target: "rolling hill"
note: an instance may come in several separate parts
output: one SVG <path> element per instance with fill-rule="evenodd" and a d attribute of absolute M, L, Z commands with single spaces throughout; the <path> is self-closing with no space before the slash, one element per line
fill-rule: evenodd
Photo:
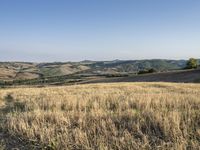
<path fill-rule="evenodd" d="M 170 60 L 155 59 L 151 60 L 125 60 L 103 61 L 87 61 L 89 60 L 78 62 L 64 62 L 42 63 L 20 62 L 0 62 L 0 80 L 13 80 L 34 79 L 48 77 L 56 76 L 60 76 L 74 74 L 93 74 L 93 75 L 112 74 L 135 73 L 140 70 L 152 68 L 154 68 L 159 71 L 165 71 L 181 69 L 181 68 L 185 67 L 186 61 L 187 60 Z"/>

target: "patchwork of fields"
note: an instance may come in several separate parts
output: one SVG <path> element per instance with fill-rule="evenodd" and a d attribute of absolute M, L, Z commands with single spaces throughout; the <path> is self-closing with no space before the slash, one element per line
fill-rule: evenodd
<path fill-rule="evenodd" d="M 26 149 L 115 149 L 196 149 L 200 148 L 200 84 L 166 83 L 148 83 L 142 82 L 140 83 L 121 83 L 99 84 L 89 84 L 57 87 L 35 88 L 8 88 L 0 90 L 0 144 L 2 149 L 9 149 L 13 148 Z"/>

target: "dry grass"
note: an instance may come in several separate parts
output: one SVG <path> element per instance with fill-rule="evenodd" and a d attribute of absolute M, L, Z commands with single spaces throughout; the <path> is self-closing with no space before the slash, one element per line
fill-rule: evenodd
<path fill-rule="evenodd" d="M 1 117 L 0 119 L 1 131 L 8 136 L 23 141 L 23 148 L 42 149 L 96 149 L 104 150 L 115 149 L 123 150 L 144 149 L 199 149 L 200 145 L 200 84 L 183 84 L 161 83 L 118 83 L 116 84 L 103 84 L 81 85 L 62 87 L 36 88 L 27 88 L 5 89 L 0 90 L 0 97 Z M 20 143 L 12 144 L 17 147 Z"/>

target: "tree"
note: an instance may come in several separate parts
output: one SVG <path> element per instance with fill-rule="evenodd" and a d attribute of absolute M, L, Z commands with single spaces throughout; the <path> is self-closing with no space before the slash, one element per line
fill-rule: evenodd
<path fill-rule="evenodd" d="M 186 69 L 194 69 L 198 67 L 198 60 L 193 58 L 190 58 L 187 63 L 186 65 Z"/>
<path fill-rule="evenodd" d="M 143 74 L 152 73 L 158 72 L 153 68 L 146 70 L 141 70 L 137 73 L 139 74 Z"/>
<path fill-rule="evenodd" d="M 153 73 L 157 72 L 157 70 L 153 68 L 152 68 L 148 70 L 149 73 Z"/>

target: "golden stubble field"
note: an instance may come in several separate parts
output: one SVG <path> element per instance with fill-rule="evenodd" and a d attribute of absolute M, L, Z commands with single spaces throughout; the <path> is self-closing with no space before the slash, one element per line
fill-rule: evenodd
<path fill-rule="evenodd" d="M 1 147 L 7 149 L 11 148 L 28 149 L 81 149 L 88 150 L 92 149 L 107 150 L 114 149 L 112 150 L 156 149 L 200 149 L 200 84 L 186 84 L 164 83 L 114 83 L 110 84 L 93 84 L 56 87 L 34 88 L 24 88 L 0 89 L 0 129 Z"/>

